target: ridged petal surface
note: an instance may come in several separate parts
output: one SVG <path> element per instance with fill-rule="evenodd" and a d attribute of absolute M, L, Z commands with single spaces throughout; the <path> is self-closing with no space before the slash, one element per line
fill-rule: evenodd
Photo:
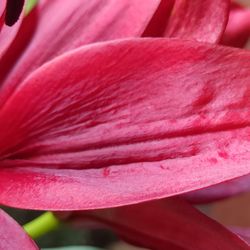
<path fill-rule="evenodd" d="M 0 154 L 1 158 L 0 181 L 0 202 L 13 206 L 56 210 L 96 208 L 123 205 L 170 196 L 205 187 L 238 177 L 250 174 L 250 101 L 250 52 L 206 44 L 168 39 L 130 39 L 87 46 L 60 57 L 43 66 L 23 82 L 0 111 Z"/>
<path fill-rule="evenodd" d="M 230 1 L 226 0 L 219 0 L 221 1 L 213 0 L 176 0 L 176 1 L 173 11 L 169 20 L 168 27 L 165 33 L 165 36 L 169 37 L 175 37 L 192 40 L 196 40 L 202 42 L 206 42 L 215 43 L 219 42 L 222 35 L 225 29 L 227 22 L 228 18 L 229 6 Z"/>

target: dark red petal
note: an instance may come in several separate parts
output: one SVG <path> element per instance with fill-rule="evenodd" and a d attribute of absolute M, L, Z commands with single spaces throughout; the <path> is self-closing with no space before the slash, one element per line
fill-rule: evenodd
<path fill-rule="evenodd" d="M 250 175 L 246 175 L 246 176 L 241 177 L 228 181 L 219 184 L 206 188 L 192 192 L 183 195 L 183 197 L 193 203 L 207 203 L 226 198 L 246 192 L 250 191 Z"/>
<path fill-rule="evenodd" d="M 87 46 L 58 58 L 43 66 L 23 82 L 0 111 L 0 154 L 2 161 L 0 175 L 0 202 L 14 206 L 45 209 L 80 209 L 116 206 L 165 197 L 205 187 L 248 174 L 250 173 L 250 84 L 250 52 L 225 47 L 171 39 L 131 39 Z"/>
<path fill-rule="evenodd" d="M 232 5 L 229 18 L 229 21 L 226 28 L 225 33 L 223 36 L 222 43 L 225 45 L 237 47 L 244 47 L 248 40 L 250 36 L 250 9 L 244 8 L 237 5 Z"/>
<path fill-rule="evenodd" d="M 229 10 L 229 5 L 230 1 L 226 0 L 191 0 L 193 1 L 185 0 L 176 0 L 174 8 L 168 24 L 168 27 L 165 34 L 166 36 L 175 37 L 206 42 L 214 43 L 219 42 L 222 35 L 225 29 L 227 23 Z"/>
<path fill-rule="evenodd" d="M 123 238 L 133 244 L 151 249 L 192 250 L 202 250 L 221 249 L 232 250 L 249 249 L 249 246 L 239 239 L 238 237 L 222 226 L 204 215 L 187 203 L 181 200 L 175 199 L 162 200 L 117 208 L 101 210 L 81 212 L 77 212 L 70 218 L 71 222 L 77 221 L 78 226 L 81 220 L 83 223 L 89 221 L 98 222 L 102 225 L 110 227 L 112 229 Z"/>
<path fill-rule="evenodd" d="M 35 24 L 37 32 L 34 33 L 32 38 L 20 59 L 14 61 L 15 65 L 6 81 L 1 83 L 5 91 L 6 96 L 0 96 L 0 107 L 9 95 L 6 89 L 11 93 L 15 88 L 27 75 L 47 61 L 65 52 L 85 44 L 101 41 L 129 37 L 133 37 L 140 36 L 144 31 L 159 5 L 162 0 L 149 0 L 151 1 L 139 0 L 134 1 L 128 0 L 77 0 L 63 1 L 63 6 L 61 0 L 40 0 L 36 10 L 39 16 L 33 15 L 26 20 L 26 28 L 30 26 L 30 30 Z M 21 35 L 18 39 L 22 41 L 28 34 L 25 30 L 21 30 Z M 2 68 L 1 64 L 5 64 L 5 60 L 0 62 L 0 68 Z M 0 75 L 5 74 L 3 71 Z M 16 43 L 21 42 L 17 40 Z"/>
<path fill-rule="evenodd" d="M 24 250 L 34 250 L 38 249 L 38 248 L 32 240 L 15 221 L 2 210 L 0 208 L 0 249 L 3 250 L 26 249 Z"/>
<path fill-rule="evenodd" d="M 172 9 L 174 5 L 175 0 L 161 0 L 161 1 L 157 9 L 154 14 L 154 15 L 148 24 L 142 35 L 144 37 L 160 37 L 164 36 L 164 35 L 167 25 Z"/>

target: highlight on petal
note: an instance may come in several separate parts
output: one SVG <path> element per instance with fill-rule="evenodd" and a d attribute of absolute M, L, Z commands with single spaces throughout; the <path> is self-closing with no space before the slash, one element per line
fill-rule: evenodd
<path fill-rule="evenodd" d="M 38 248 L 33 241 L 24 231 L 15 221 L 2 210 L 0 208 L 0 249 L 6 250 L 10 250 L 19 249 L 22 247 L 22 249 L 33 250 L 38 250 Z"/>
<path fill-rule="evenodd" d="M 176 0 L 171 16 L 169 20 L 168 25 L 165 36 L 170 37 L 176 37 L 185 39 L 196 40 L 202 42 L 206 42 L 215 43 L 219 42 L 222 35 L 225 29 L 227 23 L 229 10 L 229 5 L 230 1 L 226 0 L 219 0 L 221 1 L 213 0 L 191 0 L 193 1 L 185 0 Z"/>
<path fill-rule="evenodd" d="M 246 176 L 241 177 L 221 183 L 210 187 L 188 193 L 183 195 L 184 198 L 193 203 L 207 203 L 226 198 L 246 192 L 250 191 L 250 175 L 246 175 Z"/>
<path fill-rule="evenodd" d="M 223 249 L 232 250 L 249 249 L 249 246 L 234 234 L 215 221 L 204 215 L 187 203 L 179 199 L 172 198 L 164 200 L 161 200 L 116 208 L 73 213 L 69 220 L 72 223 L 76 222 L 79 227 L 81 221 L 83 225 L 89 221 L 96 222 L 113 230 L 120 236 L 127 241 L 133 244 L 151 249 L 192 250 L 200 250 Z"/>
<path fill-rule="evenodd" d="M 239 237 L 243 239 L 245 241 L 250 245 L 250 228 L 234 227 L 230 227 L 230 231 L 231 230 L 238 235 L 239 235 Z"/>
<path fill-rule="evenodd" d="M 39 69 L 23 82 L 0 111 L 0 154 L 1 158 L 0 181 L 0 201 L 11 206 L 34 209 L 67 210 L 98 208 L 124 205 L 171 196 L 206 187 L 249 174 L 250 170 L 250 84 L 250 52 L 226 47 L 172 39 L 127 39 L 86 46 L 57 58 Z"/>
<path fill-rule="evenodd" d="M 239 47 L 244 47 L 246 44 L 250 36 L 250 10 L 249 8 L 245 8 L 241 6 L 232 3 L 229 19 L 224 35 L 223 34 L 222 44 L 230 46 Z"/>
<path fill-rule="evenodd" d="M 102 41 L 130 37 L 136 37 L 141 36 L 160 4 L 162 0 L 149 0 L 151 1 L 139 0 L 134 1 L 128 0 L 72 0 L 63 2 L 63 8 L 61 0 L 40 0 L 34 11 L 38 12 L 38 16 L 32 15 L 26 19 L 26 26 L 33 27 L 36 22 L 36 31 L 23 54 L 18 60 L 14 60 L 12 69 L 5 82 L 2 79 L 2 88 L 4 88 L 6 96 L 0 95 L 0 104 L 4 102 L 16 87 L 27 75 L 47 61 L 65 52 L 85 44 Z M 23 40 L 24 34 L 28 34 L 25 30 L 21 30 L 20 40 Z M 0 61 L 0 65 L 5 64 L 5 60 Z M 17 45 L 20 41 L 16 41 Z M 8 89 L 8 96 L 6 88 Z"/>

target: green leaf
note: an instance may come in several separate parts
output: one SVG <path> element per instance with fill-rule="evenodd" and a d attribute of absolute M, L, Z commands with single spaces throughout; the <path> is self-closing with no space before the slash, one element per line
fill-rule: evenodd
<path fill-rule="evenodd" d="M 33 8 L 34 8 L 38 1 L 39 0 L 27 0 L 25 6 L 25 15 L 28 15 Z"/>

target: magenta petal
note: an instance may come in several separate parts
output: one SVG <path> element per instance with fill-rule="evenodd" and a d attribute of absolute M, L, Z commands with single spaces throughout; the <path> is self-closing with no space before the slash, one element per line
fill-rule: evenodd
<path fill-rule="evenodd" d="M 10 88 L 10 92 L 30 73 L 47 61 L 65 52 L 85 44 L 114 39 L 129 37 L 136 37 L 142 34 L 156 11 L 161 1 L 159 0 L 149 0 L 151 1 L 139 0 L 134 1 L 128 0 L 76 0 L 64 1 L 62 5 L 62 0 L 41 0 L 37 7 L 38 19 L 34 14 L 26 20 L 26 27 L 36 25 L 36 31 L 20 59 L 15 64 L 5 82 L 1 83 L 3 88 Z M 21 30 L 21 35 L 20 39 L 27 35 L 27 31 Z M 0 96 L 0 102 L 1 104 L 8 96 Z"/>
<path fill-rule="evenodd" d="M 226 0 L 194 0 L 190 1 L 176 0 L 176 2 L 170 19 L 168 25 L 165 35 L 168 36 L 200 41 L 205 42 L 215 43 L 219 41 L 225 29 L 227 23 L 229 10 L 229 5 L 230 1 Z"/>
<path fill-rule="evenodd" d="M 250 173 L 250 104 L 249 100 L 250 86 L 250 52 L 219 46 L 168 39 L 132 39 L 86 46 L 60 57 L 43 66 L 23 82 L 0 111 L 0 155 L 2 160 L 0 174 L 0 202 L 14 206 L 45 209 L 79 209 L 108 207 L 129 204 L 173 195 L 195 190 L 248 174 Z"/>
<path fill-rule="evenodd" d="M 133 244 L 151 249 L 192 250 L 209 250 L 213 249 L 240 250 L 249 250 L 249 246 L 228 230 L 219 224 L 204 215 L 187 203 L 181 200 L 175 199 L 168 199 L 163 200 L 116 208 L 103 210 L 80 212 L 74 213 L 70 219 L 73 223 L 75 220 L 78 225 L 81 220 L 83 223 L 89 221 L 98 222 L 102 225 L 109 227 L 126 240 Z"/>
<path fill-rule="evenodd" d="M 38 249 L 38 248 L 32 240 L 15 221 L 2 210 L 0 208 L 0 249 L 3 250 L 12 250 L 17 249 L 34 250 Z"/>
<path fill-rule="evenodd" d="M 171 12 L 174 5 L 175 0 L 161 0 L 161 2 L 158 7 L 154 14 L 154 15 L 148 24 L 142 35 L 144 37 L 160 37 L 164 36 L 164 35 Z"/>
<path fill-rule="evenodd" d="M 246 176 L 241 177 L 228 181 L 219 184 L 206 188 L 188 193 L 183 195 L 183 197 L 193 203 L 207 203 L 226 198 L 246 192 L 250 191 L 250 175 L 246 175 Z"/>
<path fill-rule="evenodd" d="M 229 46 L 241 47 L 245 46 L 250 36 L 250 9 L 244 8 L 240 6 L 233 4 L 231 8 L 229 19 L 225 32 L 223 36 L 222 43 Z"/>

